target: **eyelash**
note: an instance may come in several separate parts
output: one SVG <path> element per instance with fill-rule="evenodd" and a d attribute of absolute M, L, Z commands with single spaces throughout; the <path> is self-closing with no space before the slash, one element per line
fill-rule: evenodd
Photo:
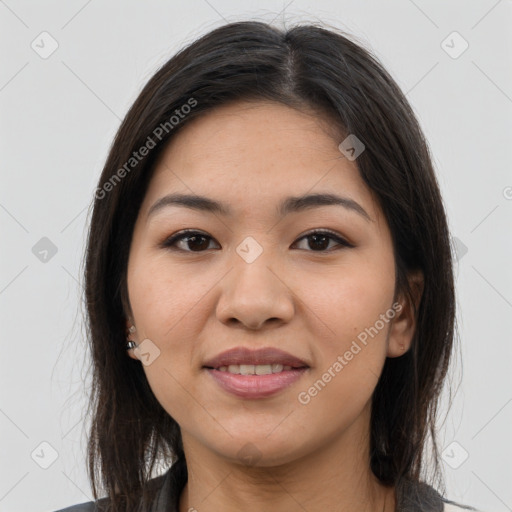
<path fill-rule="evenodd" d="M 174 247 L 175 243 L 184 240 L 191 238 L 196 235 L 212 240 L 213 238 L 203 233 L 192 230 L 185 230 L 179 232 L 163 241 L 160 246 L 169 250 L 195 253 L 206 252 L 204 251 L 194 251 L 181 249 Z M 337 250 L 344 247 L 349 248 L 354 246 L 342 238 L 335 232 L 328 230 L 314 230 L 300 237 L 297 241 L 316 235 L 324 235 L 335 241 L 341 246 Z M 324 253 L 332 252 L 332 249 L 328 250 L 320 250 L 318 251 L 310 250 L 307 252 Z"/>

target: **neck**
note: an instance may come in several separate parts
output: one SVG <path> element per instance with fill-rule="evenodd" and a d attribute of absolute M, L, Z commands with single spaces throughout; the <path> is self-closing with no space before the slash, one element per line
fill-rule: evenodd
<path fill-rule="evenodd" d="M 182 431 L 182 436 L 187 461 L 188 481 L 181 495 L 179 511 L 186 512 L 198 510 L 202 512 L 235 511 L 257 512 L 270 509 L 274 512 L 287 512 L 291 510 L 305 510 L 312 512 L 331 510 L 342 512 L 394 512 L 396 505 L 395 488 L 383 486 L 371 471 L 369 461 L 369 440 L 368 431 L 361 437 L 362 425 L 368 424 L 366 416 L 362 415 L 340 435 L 321 446 L 314 447 L 306 454 L 275 465 L 270 462 L 271 456 L 261 458 L 257 466 L 245 466 L 222 457 L 208 449 Z"/>

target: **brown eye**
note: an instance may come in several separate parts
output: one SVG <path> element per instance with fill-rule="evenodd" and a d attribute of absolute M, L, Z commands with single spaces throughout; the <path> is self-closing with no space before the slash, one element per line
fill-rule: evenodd
<path fill-rule="evenodd" d="M 209 248 L 210 241 L 214 240 L 210 236 L 200 232 L 189 230 L 177 233 L 164 241 L 160 246 L 167 249 L 188 252 L 203 252 Z M 310 239 L 307 245 L 309 250 L 316 252 L 331 252 L 337 249 L 335 245 L 334 249 L 329 249 L 329 244 L 333 242 L 342 247 L 354 247 L 349 243 L 334 232 L 322 230 L 318 230 L 309 233 L 300 238 L 299 241 Z"/>
<path fill-rule="evenodd" d="M 162 243 L 162 247 L 169 248 L 173 250 L 182 250 L 186 252 L 202 252 L 207 249 L 209 245 L 209 241 L 213 239 L 209 236 L 199 232 L 193 231 L 186 231 L 174 235 Z M 181 247 L 176 246 L 181 242 Z"/>
<path fill-rule="evenodd" d="M 299 241 L 304 240 L 310 239 L 308 246 L 315 252 L 332 252 L 326 250 L 330 242 L 335 241 L 339 246 L 348 247 L 353 247 L 352 245 L 335 233 L 330 231 L 320 230 L 309 233 L 300 238 Z"/>

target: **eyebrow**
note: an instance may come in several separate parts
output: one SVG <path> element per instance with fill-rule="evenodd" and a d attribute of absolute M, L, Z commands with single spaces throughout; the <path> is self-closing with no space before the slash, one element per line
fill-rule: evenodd
<path fill-rule="evenodd" d="M 362 206 L 354 200 L 350 198 L 328 193 L 319 193 L 303 196 L 285 198 L 277 208 L 277 215 L 283 217 L 288 214 L 308 210 L 316 207 L 329 206 L 341 206 L 348 210 L 357 213 L 368 221 L 373 222 L 373 220 Z M 150 208 L 147 215 L 147 218 L 166 207 L 173 206 L 178 206 L 200 211 L 228 216 L 232 216 L 233 214 L 229 206 L 207 197 L 191 194 L 169 194 L 157 200 Z"/>

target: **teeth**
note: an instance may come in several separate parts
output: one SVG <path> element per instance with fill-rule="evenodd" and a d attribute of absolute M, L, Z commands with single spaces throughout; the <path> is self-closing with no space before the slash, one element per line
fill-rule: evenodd
<path fill-rule="evenodd" d="M 248 375 L 265 375 L 273 373 L 279 373 L 283 371 L 290 370 L 293 368 L 290 366 L 284 366 L 280 364 L 268 364 L 266 365 L 236 365 L 222 366 L 217 369 L 220 371 L 227 372 L 235 374 Z"/>

